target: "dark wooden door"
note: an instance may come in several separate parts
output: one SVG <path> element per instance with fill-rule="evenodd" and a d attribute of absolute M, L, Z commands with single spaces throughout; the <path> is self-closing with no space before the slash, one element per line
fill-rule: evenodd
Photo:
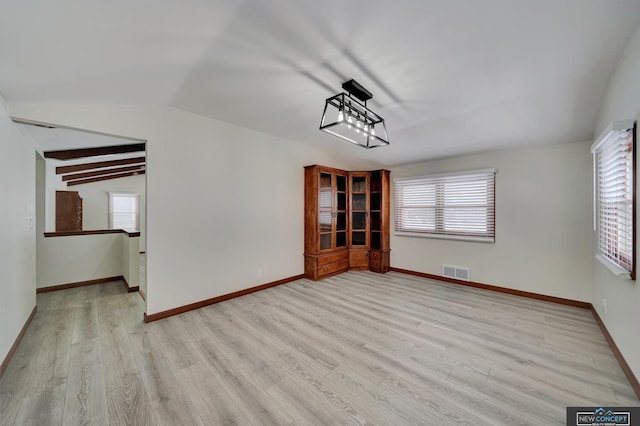
<path fill-rule="evenodd" d="M 56 232 L 69 231 L 82 231 L 82 199 L 77 191 L 56 191 Z"/>

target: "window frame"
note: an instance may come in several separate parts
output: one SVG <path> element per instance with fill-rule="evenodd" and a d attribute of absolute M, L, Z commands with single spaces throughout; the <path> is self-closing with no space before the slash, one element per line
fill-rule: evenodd
<path fill-rule="evenodd" d="M 122 228 L 114 228 L 113 219 L 113 201 L 114 197 L 120 197 L 135 198 L 135 228 L 132 230 L 139 231 L 140 229 L 140 194 L 134 193 L 112 192 L 108 192 L 108 223 L 109 229 L 124 229 Z"/>
<path fill-rule="evenodd" d="M 614 274 L 623 278 L 636 279 L 636 191 L 637 180 L 636 167 L 636 154 L 637 124 L 633 119 L 611 123 L 592 145 L 591 150 L 593 157 L 593 199 L 596 258 Z M 631 227 L 625 231 L 627 235 L 623 237 L 630 242 L 630 253 L 624 252 L 618 245 L 610 249 L 603 249 L 601 201 L 604 197 L 601 191 L 600 180 L 600 166 L 599 155 L 613 142 L 616 137 L 622 136 L 624 132 L 631 133 L 628 138 L 631 142 L 628 148 L 629 157 L 621 168 L 623 173 L 632 175 L 625 179 L 629 184 L 625 196 L 631 204 Z M 617 220 L 614 225 L 608 225 L 609 228 L 618 228 L 622 227 Z M 608 221 L 611 222 L 611 215 L 608 215 Z M 611 252 L 617 252 L 617 256 L 612 255 Z M 611 241 L 610 237 L 607 242 Z"/>
<path fill-rule="evenodd" d="M 496 169 L 492 168 L 482 169 L 408 177 L 394 179 L 394 235 L 475 242 L 495 243 L 496 193 Z M 487 182 L 493 186 L 486 191 L 487 201 L 481 207 L 486 208 L 487 216 L 486 225 L 487 231 L 483 233 L 461 232 L 446 231 L 447 223 L 445 219 L 445 213 L 447 209 L 455 208 L 455 204 L 448 204 L 444 201 L 447 183 L 451 184 L 460 178 L 476 176 L 479 175 L 486 175 Z M 435 186 L 435 204 L 433 208 L 434 220 L 434 226 L 433 230 L 418 231 L 413 229 L 401 228 L 398 219 L 403 213 L 397 209 L 404 209 L 399 204 L 399 188 L 406 182 L 422 183 Z"/>

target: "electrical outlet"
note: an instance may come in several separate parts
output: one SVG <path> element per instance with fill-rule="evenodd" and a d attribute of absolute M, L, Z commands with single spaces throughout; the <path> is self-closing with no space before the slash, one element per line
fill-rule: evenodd
<path fill-rule="evenodd" d="M 607 303 L 606 299 L 603 299 L 602 302 L 603 310 L 603 312 L 606 316 L 607 312 Z"/>
<path fill-rule="evenodd" d="M 261 278 L 262 276 L 262 271 L 261 269 L 257 269 L 256 274 L 256 278 Z"/>

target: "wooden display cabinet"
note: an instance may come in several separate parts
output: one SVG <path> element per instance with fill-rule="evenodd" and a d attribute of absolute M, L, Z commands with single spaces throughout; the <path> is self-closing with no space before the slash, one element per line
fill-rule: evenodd
<path fill-rule="evenodd" d="M 317 280 L 349 270 L 370 270 L 382 273 L 389 272 L 389 221 L 389 171 L 385 170 L 352 172 L 316 165 L 305 167 L 305 275 L 312 280 Z"/>

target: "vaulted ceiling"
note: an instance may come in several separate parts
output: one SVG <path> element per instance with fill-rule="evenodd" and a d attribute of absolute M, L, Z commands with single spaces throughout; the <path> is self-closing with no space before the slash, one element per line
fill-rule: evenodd
<path fill-rule="evenodd" d="M 0 92 L 10 103 L 104 103 L 153 104 L 171 106 L 318 147 L 340 156 L 365 159 L 383 166 L 512 146 L 560 143 L 590 139 L 606 85 L 628 39 L 640 21 L 640 2 L 633 0 L 352 0 L 348 1 L 274 0 L 192 0 L 180 2 L 172 0 L 59 0 L 51 3 L 40 0 L 4 0 L 0 6 Z M 369 151 L 348 144 L 317 130 L 325 99 L 340 91 L 340 83 L 353 77 L 375 95 L 369 106 L 386 119 L 391 146 Z"/>

